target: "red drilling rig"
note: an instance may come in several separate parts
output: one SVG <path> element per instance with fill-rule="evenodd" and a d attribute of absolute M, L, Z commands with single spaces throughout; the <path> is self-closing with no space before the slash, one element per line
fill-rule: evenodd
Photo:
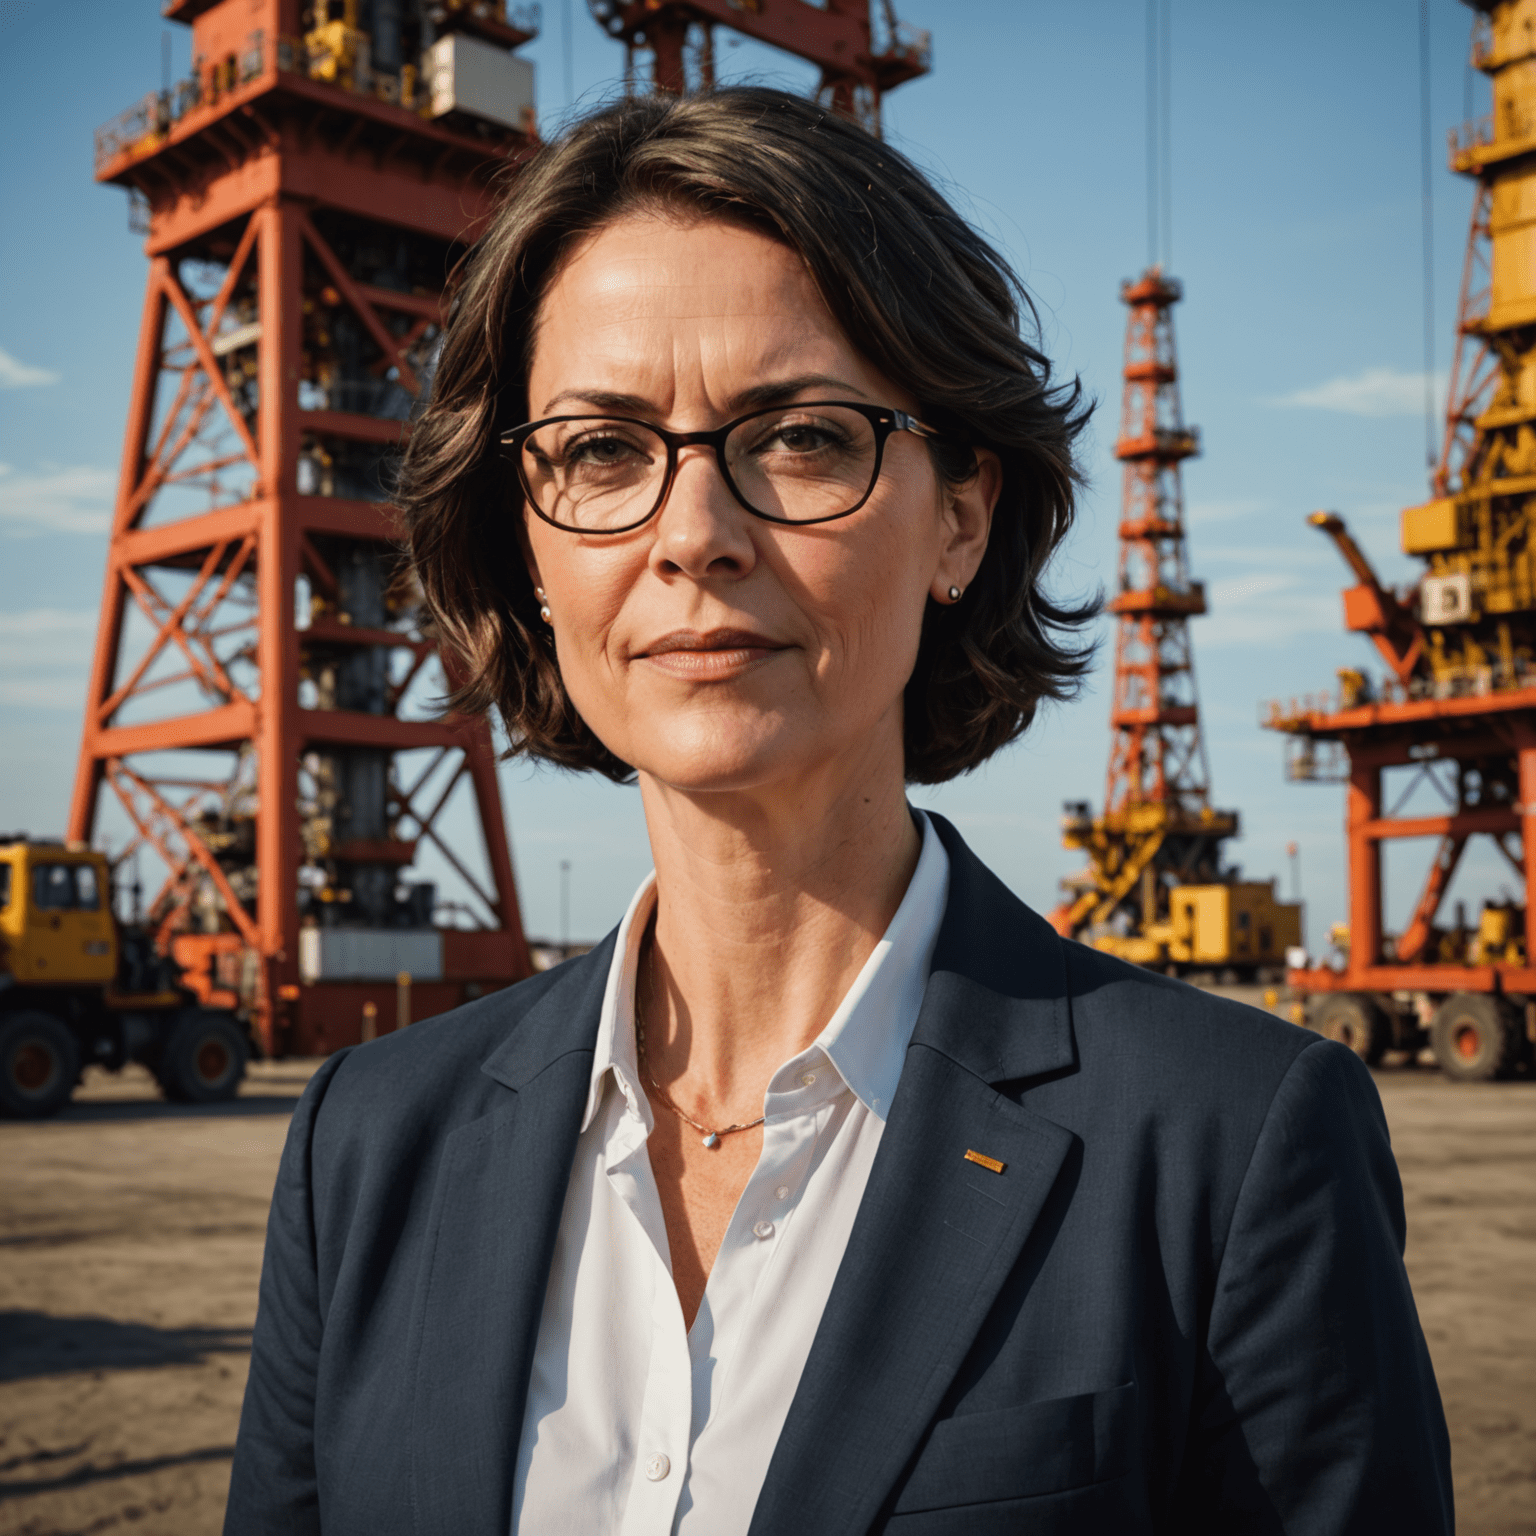
<path fill-rule="evenodd" d="M 534 34 L 495 5 L 301 0 L 171 0 L 166 17 L 192 27 L 192 77 L 146 99 L 97 132 L 96 179 L 128 188 L 151 263 L 68 836 L 97 837 L 104 790 L 128 820 L 134 850 L 151 849 L 165 868 L 146 920 L 206 1006 L 241 1009 L 265 1052 L 321 1052 L 358 1039 L 368 1017 L 398 1018 L 402 983 L 419 1017 L 529 974 L 489 727 L 441 712 L 437 648 L 399 561 L 387 502 L 390 467 L 433 359 L 447 278 L 492 205 L 491 179 L 532 147 L 532 67 L 514 51 Z M 417 854 L 430 844 L 463 884 L 452 908 L 417 870 Z M 475 853 L 443 833 L 444 815 L 467 788 L 480 835 Z"/>
<path fill-rule="evenodd" d="M 1238 814 L 1211 807 L 1208 768 L 1200 727 L 1189 619 L 1207 611 L 1204 586 L 1190 577 L 1186 553 L 1181 463 L 1199 452 L 1199 432 L 1183 422 L 1172 314 L 1183 288 L 1155 265 L 1120 290 L 1128 315 L 1121 428 L 1114 452 L 1124 465 L 1118 591 L 1107 607 L 1118 620 L 1111 722 L 1112 741 L 1103 814 L 1095 817 L 1086 802 L 1069 802 L 1063 818 L 1063 845 L 1088 853 L 1089 868 L 1066 883 L 1068 898 L 1051 916 L 1057 930 L 1132 961 L 1173 971 L 1214 970 L 1250 975 L 1283 965 L 1286 948 L 1299 942 L 1299 908 L 1276 901 L 1272 882 L 1243 882 L 1222 865 L 1223 843 L 1238 833 Z"/>

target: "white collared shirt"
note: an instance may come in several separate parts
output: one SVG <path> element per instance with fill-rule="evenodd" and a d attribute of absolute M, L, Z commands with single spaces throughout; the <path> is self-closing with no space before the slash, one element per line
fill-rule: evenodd
<path fill-rule="evenodd" d="M 929 818 L 915 811 L 923 838 L 919 861 L 900 908 L 816 1042 L 776 1070 L 764 1098 L 763 1151 L 727 1227 L 693 1326 L 686 1330 L 673 1281 L 662 1208 L 646 1150 L 653 1119 L 636 1066 L 633 1009 L 639 946 L 655 904 L 654 875 L 641 885 L 619 929 L 599 1023 L 591 1085 L 557 1238 L 532 1369 L 515 1475 L 513 1529 L 520 1536 L 744 1536 L 849 1238 L 917 1018 L 948 893 L 949 861 Z"/>

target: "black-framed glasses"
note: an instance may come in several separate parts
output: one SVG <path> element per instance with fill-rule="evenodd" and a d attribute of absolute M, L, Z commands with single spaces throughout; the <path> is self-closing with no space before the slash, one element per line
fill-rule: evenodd
<path fill-rule="evenodd" d="M 724 482 L 744 509 L 755 516 L 779 524 L 810 525 L 849 516 L 865 504 L 879 479 L 886 440 L 897 430 L 935 439 L 939 434 L 907 413 L 890 408 L 846 401 L 813 401 L 763 408 L 708 431 L 674 432 L 634 418 L 598 415 L 560 416 L 524 424 L 499 439 L 514 459 L 522 487 L 535 514 L 556 527 L 581 534 L 615 534 L 631 531 L 653 517 L 666 500 L 677 471 L 679 449 L 699 444 L 713 449 Z"/>

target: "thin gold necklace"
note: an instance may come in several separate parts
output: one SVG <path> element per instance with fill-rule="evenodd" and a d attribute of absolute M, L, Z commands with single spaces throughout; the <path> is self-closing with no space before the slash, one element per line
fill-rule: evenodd
<path fill-rule="evenodd" d="M 677 1105 L 656 1080 L 648 1065 L 645 1043 L 645 1028 L 641 1002 L 642 984 L 641 968 L 637 968 L 637 978 L 634 1001 L 637 1051 L 637 1059 L 644 1079 L 664 1106 L 694 1129 L 702 1133 L 703 1146 L 710 1149 L 717 1149 L 723 1136 L 762 1125 L 767 1117 L 763 1116 L 751 1122 L 713 1129 L 696 1121 Z M 654 974 L 652 950 L 646 949 L 644 957 L 653 978 Z"/>

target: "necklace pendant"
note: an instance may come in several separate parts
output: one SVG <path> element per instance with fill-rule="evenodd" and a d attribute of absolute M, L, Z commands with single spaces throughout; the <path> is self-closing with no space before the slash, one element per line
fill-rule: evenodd
<path fill-rule="evenodd" d="M 703 1137 L 703 1145 L 707 1148 L 712 1149 L 718 1146 L 720 1142 L 720 1136 L 715 1132 L 711 1131 Z"/>

